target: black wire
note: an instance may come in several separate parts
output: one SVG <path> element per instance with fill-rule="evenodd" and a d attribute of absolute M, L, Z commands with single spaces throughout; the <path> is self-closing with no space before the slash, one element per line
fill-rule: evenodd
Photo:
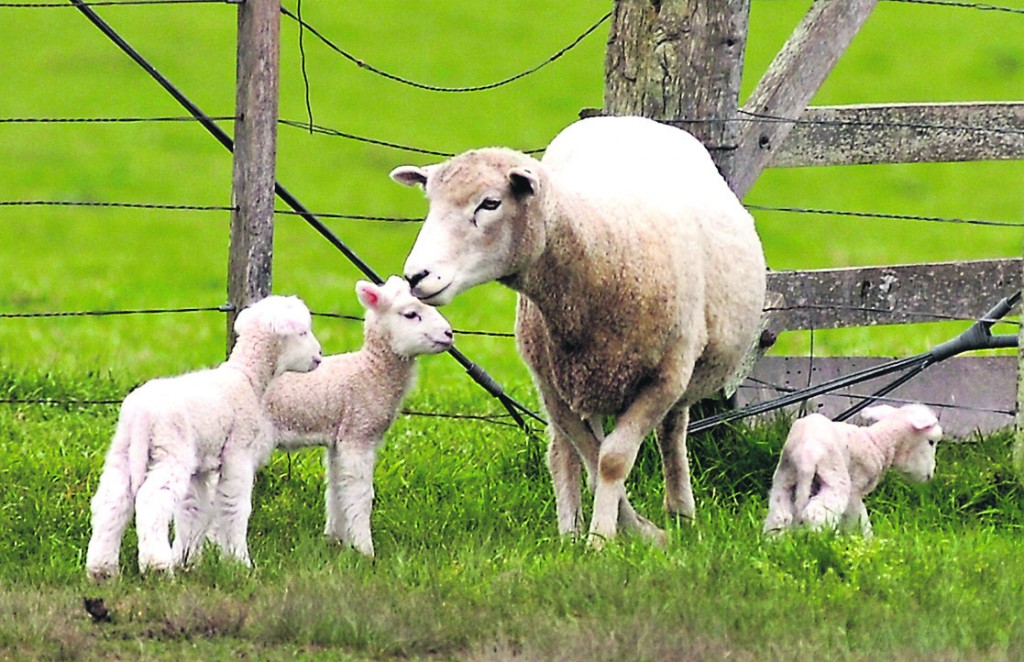
<path fill-rule="evenodd" d="M 496 82 L 484 85 L 459 87 L 439 86 L 424 84 L 386 72 L 363 61 L 341 48 L 313 27 L 282 5 L 281 12 L 309 31 L 332 50 L 359 67 L 377 75 L 395 82 L 426 91 L 449 93 L 462 93 L 483 91 L 498 88 L 523 78 L 536 72 L 565 55 L 610 18 L 611 12 L 607 13 L 568 45 L 561 49 L 537 66 Z"/>
<path fill-rule="evenodd" d="M 932 216 L 910 215 L 825 209 L 796 207 L 781 207 L 751 204 L 744 204 L 748 210 L 787 213 L 824 215 L 891 220 L 932 222 L 1004 227 L 1024 228 L 1024 223 L 1008 221 L 997 221 L 976 219 L 952 218 Z"/>
<path fill-rule="evenodd" d="M 91 0 L 80 4 L 87 7 L 100 6 L 131 6 L 154 5 L 187 4 L 238 4 L 243 0 Z M 0 2 L 0 8 L 65 8 L 73 6 L 65 2 Z"/>
<path fill-rule="evenodd" d="M 1024 9 L 1015 8 L 985 3 L 979 3 L 955 1 L 951 0 L 883 0 L 883 1 L 925 5 L 940 6 L 955 8 L 964 8 L 985 11 L 1004 12 L 1024 15 Z"/>

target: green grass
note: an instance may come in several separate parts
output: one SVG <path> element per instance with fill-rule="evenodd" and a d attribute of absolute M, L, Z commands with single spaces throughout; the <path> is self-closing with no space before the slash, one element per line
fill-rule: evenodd
<path fill-rule="evenodd" d="M 98 589 L 85 582 L 82 559 L 89 532 L 88 507 L 117 414 L 115 405 L 0 405 L 0 658 L 196 658 L 683 659 L 1015 659 L 1024 656 L 1021 559 L 1022 493 L 1010 470 L 1007 435 L 940 447 L 938 477 L 923 487 L 892 479 L 869 499 L 876 539 L 800 535 L 770 544 L 757 535 L 783 424 L 718 431 L 691 444 L 700 515 L 692 528 L 670 520 L 662 513 L 657 455 L 645 447 L 630 486 L 636 506 L 671 532 L 665 551 L 624 539 L 598 555 L 557 537 L 543 441 L 509 428 L 469 421 L 403 416 L 389 433 L 376 473 L 375 563 L 323 541 L 322 470 L 317 452 L 277 456 L 258 478 L 249 543 L 257 566 L 251 573 L 210 556 L 194 571 L 171 580 L 139 579 L 129 531 L 121 581 Z M 0 206 L 0 313 L 215 306 L 224 302 L 228 217 L 225 213 Z M 475 94 L 438 95 L 398 86 L 343 61 L 309 38 L 306 42 L 315 122 L 354 134 L 452 153 L 485 144 L 540 148 L 582 108 L 601 106 L 605 26 L 558 62 L 507 88 Z M 304 17 L 348 50 L 384 70 L 437 85 L 486 84 L 540 63 L 608 11 L 608 3 L 437 3 L 422 7 L 384 0 L 371 3 L 304 3 Z M 0 124 L 0 200 L 54 199 L 224 205 L 230 201 L 230 157 L 195 125 Z M 883 2 L 813 103 L 1016 100 L 1024 86 L 1023 17 L 1006 14 Z M 140 381 L 216 363 L 224 356 L 224 321 L 218 313 L 95 318 L 0 319 L 0 399 L 117 400 Z M 74 10 L 0 10 L 0 117 L 167 116 L 182 111 Z M 749 203 L 1020 221 L 1024 215 L 1021 162 L 769 170 L 748 196 Z M 782 269 L 1019 256 L 1020 230 L 756 213 L 770 267 Z M 278 179 L 315 211 L 419 217 L 424 198 L 387 180 L 391 167 L 432 158 L 280 127 Z M 102 14 L 209 114 L 232 114 L 235 22 L 230 5 L 99 9 Z M 276 227 L 274 290 L 299 294 L 317 311 L 357 314 L 354 269 L 295 217 L 280 216 Z M 501 411 L 448 357 L 425 357 L 409 408 L 436 413 Z M 815 353 L 913 354 L 953 335 L 948 325 L 817 333 Z M 809 2 L 798 0 L 754 0 L 744 94 L 750 90 Z M 330 220 L 331 227 L 383 275 L 399 271 L 417 227 Z M 538 406 L 528 375 L 509 339 L 462 335 L 457 345 L 528 406 Z M 511 330 L 515 296 L 495 284 L 469 291 L 444 311 L 458 329 Z M 305 113 L 295 25 L 283 21 L 281 116 L 301 120 Z M 317 317 L 316 331 L 328 352 L 346 351 L 359 343 L 358 323 Z M 84 597 L 102 597 L 114 622 L 94 625 L 81 606 Z M 788 333 L 777 352 L 806 353 L 807 337 Z"/>

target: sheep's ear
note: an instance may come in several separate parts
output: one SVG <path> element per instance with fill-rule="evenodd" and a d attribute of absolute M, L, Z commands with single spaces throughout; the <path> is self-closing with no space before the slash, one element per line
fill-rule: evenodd
<path fill-rule="evenodd" d="M 883 404 L 866 408 L 861 411 L 861 416 L 865 419 L 871 421 L 878 421 L 892 414 L 896 410 L 893 406 Z"/>
<path fill-rule="evenodd" d="M 932 412 L 926 409 L 916 408 L 908 413 L 908 422 L 915 430 L 920 431 L 926 430 L 938 424 L 938 419 Z"/>
<path fill-rule="evenodd" d="M 536 194 L 539 188 L 539 179 L 536 173 L 532 169 L 522 166 L 518 166 L 508 171 L 508 178 L 510 182 L 512 191 L 517 196 L 523 196 Z"/>
<path fill-rule="evenodd" d="M 368 281 L 361 280 L 356 283 L 356 288 L 357 298 L 366 310 L 378 310 L 385 304 L 385 296 L 381 288 L 377 285 Z"/>
<path fill-rule="evenodd" d="M 426 168 L 409 165 L 397 167 L 390 172 L 390 178 L 396 182 L 408 186 L 420 185 L 425 187 L 428 179 L 428 172 Z"/>

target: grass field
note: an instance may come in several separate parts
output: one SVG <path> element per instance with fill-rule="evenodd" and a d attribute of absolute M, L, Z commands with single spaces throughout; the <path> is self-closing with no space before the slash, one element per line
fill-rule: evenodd
<path fill-rule="evenodd" d="M 390 431 L 376 472 L 375 563 L 322 541 L 322 472 L 316 452 L 277 456 L 259 476 L 249 542 L 257 568 L 249 572 L 209 557 L 195 572 L 170 580 L 138 578 L 131 532 L 124 551 L 124 580 L 97 589 L 86 582 L 82 566 L 89 533 L 88 508 L 117 413 L 113 405 L 0 406 L 0 658 L 118 659 L 229 658 L 648 659 L 1024 659 L 1024 570 L 1022 490 L 1012 477 L 1005 434 L 940 448 L 937 480 L 923 487 L 892 480 L 869 500 L 876 539 L 801 535 L 769 545 L 757 533 L 783 427 L 735 428 L 692 440 L 699 515 L 693 527 L 665 519 L 656 452 L 644 449 L 630 487 L 635 505 L 671 532 L 665 551 L 625 540 L 597 554 L 557 538 L 542 439 L 480 422 L 408 415 Z M 218 306 L 224 301 L 228 214 L 216 212 L 0 206 L 0 313 Z M 305 36 L 315 122 L 368 138 L 452 153 L 485 144 L 540 148 L 582 108 L 600 106 L 605 25 L 559 61 L 508 87 L 472 94 L 436 94 L 404 87 L 357 68 Z M 420 6 L 383 0 L 371 3 L 304 3 L 303 17 L 352 53 L 386 71 L 434 85 L 485 84 L 539 64 L 603 16 L 609 3 L 449 2 Z M 227 205 L 230 199 L 230 155 L 191 123 L 31 124 L 0 122 L 0 199 Z M 1019 100 L 1024 86 L 1024 15 L 883 1 L 813 103 Z M 224 355 L 224 322 L 219 313 L 0 320 L 0 399 L 118 400 L 139 381 L 217 363 Z M 74 10 L 0 8 L 0 118 L 181 116 L 183 112 Z M 1024 219 L 1024 165 L 1010 162 L 768 171 L 747 198 L 748 203 L 1016 221 Z M 1020 256 L 1023 234 L 1015 229 L 756 213 L 770 267 L 780 269 Z M 312 209 L 321 212 L 422 217 L 423 196 L 390 183 L 385 174 L 401 163 L 429 163 L 434 157 L 280 127 L 279 179 Z M 98 9 L 102 15 L 211 116 L 233 114 L 235 12 L 226 4 Z M 293 216 L 280 216 L 275 239 L 274 291 L 300 294 L 316 311 L 356 314 L 355 269 Z M 499 410 L 448 357 L 426 357 L 408 408 L 433 413 L 485 413 Z M 817 335 L 815 352 L 899 355 L 921 351 L 950 336 L 949 326 L 930 326 Z M 745 95 L 810 3 L 796 0 L 753 0 Z M 330 226 L 382 274 L 399 271 L 417 226 L 338 220 Z M 538 405 L 526 371 L 508 339 L 462 334 L 457 345 L 526 404 Z M 511 331 L 515 296 L 495 284 L 463 294 L 445 313 L 459 330 Z M 295 25 L 283 20 L 281 117 L 302 121 L 305 107 Z M 351 321 L 317 318 L 317 333 L 328 352 L 346 351 L 359 343 L 360 327 Z M 94 624 L 81 606 L 84 597 L 101 597 L 113 621 Z M 806 353 L 807 338 L 791 333 L 777 351 Z M 1024 11 L 1020 0 L 999 3 Z"/>

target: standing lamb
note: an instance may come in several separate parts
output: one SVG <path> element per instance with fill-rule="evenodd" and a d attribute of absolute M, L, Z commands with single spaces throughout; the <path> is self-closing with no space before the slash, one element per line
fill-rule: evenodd
<path fill-rule="evenodd" d="M 943 433 L 936 416 L 925 405 L 912 404 L 897 408 L 881 405 L 865 409 L 861 415 L 874 424 L 864 427 L 832 421 L 820 414 L 812 414 L 795 421 L 786 440 L 769 495 L 769 510 L 763 532 L 772 534 L 803 524 L 815 529 L 824 527 L 852 529 L 858 525 L 864 536 L 871 536 L 871 525 L 863 500 L 879 483 L 887 469 L 891 467 L 920 482 L 930 480 L 935 470 L 935 445 Z"/>
<path fill-rule="evenodd" d="M 311 330 L 311 313 L 297 297 L 269 296 L 239 313 L 234 326 L 238 339 L 228 359 L 218 367 L 177 376 L 151 380 L 130 393 L 124 401 L 96 493 L 92 500 L 92 534 L 85 562 L 89 576 L 97 580 L 117 576 L 121 540 L 134 506 L 140 571 L 171 571 L 198 553 L 214 510 L 220 522 L 216 541 L 225 553 L 249 565 L 246 537 L 254 472 L 270 455 L 271 431 L 260 407 L 260 397 L 273 379 L 286 371 L 311 371 L 321 362 L 320 345 Z M 175 521 L 174 550 L 167 540 L 172 515 Z"/>
<path fill-rule="evenodd" d="M 473 150 L 438 165 L 397 167 L 390 176 L 402 184 L 423 186 L 430 203 L 428 215 L 404 268 L 415 295 L 433 306 L 447 304 L 461 291 L 495 279 L 520 293 L 516 326 L 518 346 L 533 375 L 551 423 L 548 460 L 554 486 L 559 531 L 576 534 L 581 526 L 581 459 L 595 493 L 590 542 L 597 547 L 616 534 L 618 525 L 660 542 L 665 534 L 631 508 L 624 485 L 644 436 L 656 428 L 666 485 L 665 506 L 670 512 L 690 518 L 695 514 L 685 442 L 689 406 L 720 389 L 751 347 L 759 326 L 765 293 L 765 262 L 752 219 L 720 175 L 704 146 L 685 131 L 638 117 L 604 117 L 581 120 L 567 127 L 551 143 L 541 161 L 504 147 Z M 618 417 L 613 431 L 605 438 L 602 423 L 607 414 Z"/>
<path fill-rule="evenodd" d="M 364 326 L 364 344 L 358 351 L 325 357 L 322 366 L 313 373 L 284 375 L 273 383 L 264 396 L 265 409 L 274 426 L 275 445 L 287 450 L 310 446 L 324 446 L 327 471 L 326 506 L 326 535 L 370 556 L 374 554 L 370 524 L 373 496 L 373 474 L 377 453 L 386 431 L 395 419 L 401 402 L 413 383 L 415 374 L 415 359 L 418 355 L 439 353 L 452 347 L 453 334 L 450 324 L 438 311 L 412 296 L 408 284 L 400 277 L 392 277 L 381 287 L 362 280 L 356 286 L 357 297 L 367 311 Z"/>

